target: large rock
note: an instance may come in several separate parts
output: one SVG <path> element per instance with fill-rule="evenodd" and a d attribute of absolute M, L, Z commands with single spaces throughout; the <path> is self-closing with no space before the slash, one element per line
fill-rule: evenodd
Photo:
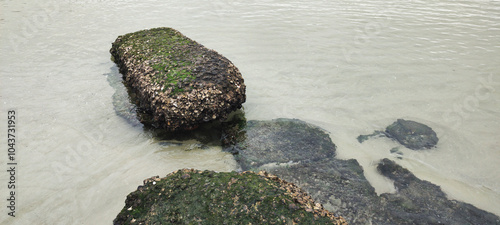
<path fill-rule="evenodd" d="M 232 151 L 242 167 L 256 171 L 265 170 L 299 186 L 310 194 L 314 200 L 323 204 L 326 209 L 336 213 L 346 219 L 349 224 L 500 224 L 500 217 L 466 203 L 448 199 L 445 193 L 437 186 L 429 182 L 418 179 L 410 172 L 389 159 L 385 159 L 378 163 L 378 169 L 381 174 L 394 181 L 397 190 L 396 193 L 377 195 L 374 189 L 364 176 L 363 169 L 355 159 L 343 160 L 335 158 L 335 147 L 326 133 L 319 128 L 298 120 L 281 119 L 270 121 L 248 121 L 248 125 L 238 132 L 231 130 L 224 137 L 232 139 L 224 141 L 227 151 Z M 266 150 L 258 149 L 265 146 Z"/>
<path fill-rule="evenodd" d="M 145 185 L 139 187 L 137 191 L 131 193 L 127 197 L 125 206 L 116 218 L 113 224 L 248 224 L 346 224 L 345 220 L 323 209 L 322 205 L 316 203 L 304 192 L 300 188 L 277 177 L 264 172 L 257 173 L 249 172 L 239 173 L 233 172 L 229 173 L 223 172 L 219 173 L 211 171 L 201 171 L 190 169 L 183 169 L 170 174 L 163 178 L 154 177 L 144 181 Z"/>
<path fill-rule="evenodd" d="M 186 37 L 174 29 L 168 28 L 155 28 L 119 36 L 113 44 L 110 51 L 124 78 L 125 82 L 135 93 L 140 110 L 147 112 L 150 116 L 147 121 L 141 121 L 172 131 L 193 129 L 203 123 L 214 120 L 224 120 L 233 111 L 240 108 L 245 101 L 245 88 L 244 81 L 238 69 L 225 57 Z"/>

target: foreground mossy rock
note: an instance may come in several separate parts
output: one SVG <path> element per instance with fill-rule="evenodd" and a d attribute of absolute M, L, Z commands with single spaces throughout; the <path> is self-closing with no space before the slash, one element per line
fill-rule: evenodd
<path fill-rule="evenodd" d="M 127 196 L 126 205 L 116 218 L 113 224 L 348 224 L 340 217 L 336 217 L 331 213 L 323 209 L 322 205 L 316 203 L 304 192 L 300 188 L 277 177 L 264 172 L 257 173 L 247 172 L 240 173 L 232 172 L 225 172 L 201 171 L 190 169 L 184 169 L 172 173 L 161 179 L 157 177 L 145 180 L 144 186 L 140 186 L 137 191 L 133 192 Z"/>
<path fill-rule="evenodd" d="M 270 121 L 249 121 L 246 127 L 238 132 L 226 132 L 226 149 L 232 150 L 241 166 L 256 171 L 264 169 L 270 173 L 295 184 L 310 194 L 315 201 L 323 204 L 326 209 L 344 218 L 350 224 L 500 224 L 500 217 L 463 202 L 448 199 L 445 193 L 436 185 L 419 179 L 410 172 L 389 159 L 385 159 L 378 163 L 378 169 L 382 175 L 393 181 L 396 188 L 396 193 L 378 195 L 365 177 L 362 168 L 355 159 L 345 160 L 337 159 L 334 154 L 320 154 L 319 157 L 314 156 L 324 149 L 333 149 L 325 146 L 335 146 L 329 138 L 325 139 L 326 133 L 317 127 L 298 120 L 281 119 Z M 254 146 L 265 146 L 269 151 L 258 150 Z M 294 158 L 299 159 L 289 163 L 282 163 Z M 283 148 L 278 151 L 273 148 Z"/>
<path fill-rule="evenodd" d="M 214 120 L 224 120 L 230 112 L 240 108 L 245 101 L 245 86 L 244 81 L 238 69 L 225 57 L 186 37 L 176 30 L 169 28 L 156 28 L 154 29 L 144 30 L 120 36 L 114 42 L 110 51 L 115 62 L 119 67 L 126 83 L 133 91 L 140 109 L 150 115 L 148 119 L 140 118 L 146 123 L 172 131 L 193 129 L 203 123 Z"/>
<path fill-rule="evenodd" d="M 385 136 L 394 139 L 406 147 L 410 149 L 416 150 L 427 149 L 434 147 L 438 142 L 438 138 L 435 132 L 428 126 L 424 124 L 410 120 L 398 119 L 397 121 L 387 127 L 385 131 L 376 131 L 369 135 L 361 135 L 356 139 L 361 143 L 370 138 L 376 136 Z"/>

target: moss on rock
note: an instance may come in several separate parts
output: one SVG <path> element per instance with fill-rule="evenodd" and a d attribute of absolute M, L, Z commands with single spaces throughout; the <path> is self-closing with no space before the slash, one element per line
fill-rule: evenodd
<path fill-rule="evenodd" d="M 149 113 L 152 118 L 148 121 L 141 121 L 172 131 L 193 129 L 202 123 L 217 119 L 224 120 L 230 112 L 240 108 L 245 101 L 245 88 L 244 81 L 238 69 L 225 57 L 188 38 L 172 28 L 155 28 L 119 36 L 112 45 L 111 52 L 113 61 L 118 65 L 126 83 L 136 95 L 140 108 Z"/>
<path fill-rule="evenodd" d="M 340 217 L 336 217 L 331 213 L 323 209 L 322 205 L 315 203 L 308 195 L 295 185 L 282 180 L 277 177 L 264 172 L 257 173 L 247 172 L 240 173 L 232 172 L 225 172 L 201 171 L 190 169 L 184 169 L 172 173 L 161 179 L 157 177 L 145 180 L 144 185 L 139 187 L 137 191 L 133 192 L 127 196 L 126 205 L 116 218 L 113 224 L 348 224 Z"/>

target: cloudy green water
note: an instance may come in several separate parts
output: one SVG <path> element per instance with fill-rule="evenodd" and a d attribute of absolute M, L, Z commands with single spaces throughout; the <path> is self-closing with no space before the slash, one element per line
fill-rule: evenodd
<path fill-rule="evenodd" d="M 376 162 L 385 157 L 394 159 L 421 178 L 440 185 L 450 198 L 459 199 L 500 216 L 500 67 L 500 0 L 469 1 L 435 0 L 408 1 L 382 0 L 308 1 L 166 1 L 102 0 L 30 1 L 1 0 L 0 5 L 0 91 L 1 130 L 0 167 L 6 169 L 6 115 L 9 108 L 17 111 L 17 206 L 15 219 L 7 216 L 6 201 L 0 201 L 0 224 L 110 224 L 124 204 L 125 197 L 148 177 L 165 174 L 181 168 L 191 168 L 227 171 L 237 168 L 231 156 L 221 152 L 219 147 L 211 146 L 207 149 L 190 148 L 192 141 L 177 145 L 159 145 L 158 140 L 140 126 L 132 126 L 113 112 L 112 97 L 114 91 L 107 78 L 116 70 L 108 52 L 112 42 L 119 35 L 147 28 L 169 26 L 228 57 L 242 71 L 247 87 L 247 102 L 243 105 L 248 119 L 298 118 L 323 127 L 338 147 L 338 158 L 356 158 L 364 168 L 367 177 L 379 193 L 393 191 L 392 184 L 375 173 Z M 418 152 L 402 148 L 402 160 L 388 150 L 399 145 L 387 139 L 373 139 L 360 144 L 355 137 L 385 127 L 398 118 L 412 119 L 433 127 L 441 138 L 437 148 Z M 0 199 L 7 199 L 7 172 L 0 172 Z"/>

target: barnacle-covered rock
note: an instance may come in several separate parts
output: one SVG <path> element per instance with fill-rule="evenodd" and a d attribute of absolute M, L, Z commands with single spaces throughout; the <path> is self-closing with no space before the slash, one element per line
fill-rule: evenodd
<path fill-rule="evenodd" d="M 172 28 L 156 28 L 154 29 L 144 30 L 119 36 L 113 44 L 110 51 L 115 62 L 119 67 L 126 84 L 130 87 L 136 96 L 139 108 L 149 114 L 148 121 L 141 121 L 170 131 L 191 130 L 206 122 L 216 120 L 223 120 L 233 111 L 240 108 L 245 101 L 245 86 L 244 81 L 238 69 L 225 57 L 188 38 Z"/>
<path fill-rule="evenodd" d="M 137 190 L 128 195 L 123 209 L 115 219 L 113 224 L 347 224 L 342 217 L 336 217 L 330 212 L 324 209 L 322 205 L 314 202 L 310 196 L 295 185 L 265 172 L 256 173 L 252 172 L 227 172 L 201 171 L 190 169 L 183 169 L 172 173 L 163 178 L 153 177 L 144 181 L 144 186 L 139 186 Z"/>

